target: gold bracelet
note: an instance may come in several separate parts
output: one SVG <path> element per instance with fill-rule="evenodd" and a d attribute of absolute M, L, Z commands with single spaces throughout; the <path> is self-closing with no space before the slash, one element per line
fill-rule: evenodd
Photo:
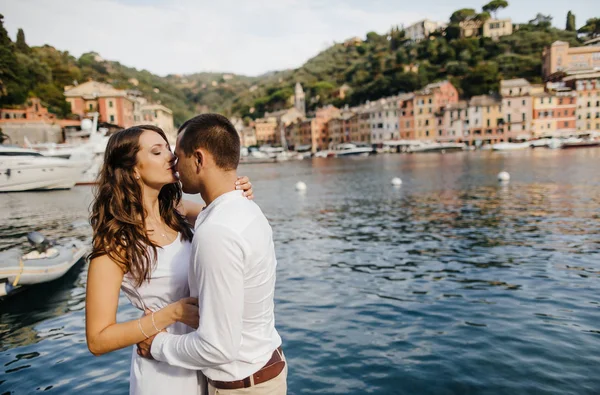
<path fill-rule="evenodd" d="M 157 328 L 157 327 L 155 323 L 154 316 L 154 312 L 152 312 L 151 317 L 153 326 L 157 333 L 161 331 Z"/>
<path fill-rule="evenodd" d="M 141 318 L 142 318 L 141 316 L 138 320 L 138 324 L 139 328 L 142 333 L 146 338 L 147 340 L 150 336 L 147 335 L 143 329 L 141 323 Z"/>

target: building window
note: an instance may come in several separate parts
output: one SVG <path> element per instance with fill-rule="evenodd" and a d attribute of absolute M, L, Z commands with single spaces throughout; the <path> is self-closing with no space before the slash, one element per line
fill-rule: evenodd
<path fill-rule="evenodd" d="M 113 102 L 111 101 L 107 102 L 109 103 L 109 108 L 113 108 Z"/>
<path fill-rule="evenodd" d="M 115 121 L 114 115 L 110 115 L 110 121 L 111 123 Z"/>
<path fill-rule="evenodd" d="M 526 114 L 524 113 L 522 113 L 522 121 L 525 122 L 526 120 Z"/>
<path fill-rule="evenodd" d="M 511 114 L 508 114 L 507 117 L 507 121 L 510 122 L 511 122 Z"/>
<path fill-rule="evenodd" d="M 429 126 L 429 120 L 425 120 L 425 125 L 428 126 Z"/>
<path fill-rule="evenodd" d="M 563 100 L 561 97 L 559 100 L 559 105 L 562 105 L 563 104 Z"/>
<path fill-rule="evenodd" d="M 92 111 L 93 109 L 93 104 L 90 103 L 89 106 L 89 110 Z"/>
<path fill-rule="evenodd" d="M 524 106 L 526 105 L 526 101 L 524 99 L 522 102 L 523 107 Z"/>
<path fill-rule="evenodd" d="M 511 101 L 509 101 L 511 100 L 507 101 L 507 106 L 510 107 L 511 105 Z"/>
<path fill-rule="evenodd" d="M 490 121 L 488 118 L 487 123 L 487 127 L 490 127 Z"/>
<path fill-rule="evenodd" d="M 438 130 L 438 135 L 441 136 L 442 136 L 442 130 Z"/>
<path fill-rule="evenodd" d="M 426 133 L 426 136 L 429 136 L 429 131 L 426 131 L 425 135 Z"/>
<path fill-rule="evenodd" d="M 568 126 L 568 122 L 565 121 L 564 123 L 564 127 L 567 128 Z"/>

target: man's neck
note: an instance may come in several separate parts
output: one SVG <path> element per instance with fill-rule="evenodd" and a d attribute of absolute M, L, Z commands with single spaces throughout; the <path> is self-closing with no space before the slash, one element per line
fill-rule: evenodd
<path fill-rule="evenodd" d="M 220 196 L 224 194 L 235 190 L 235 182 L 237 179 L 237 175 L 236 171 L 224 171 L 218 170 L 206 175 L 201 192 L 202 199 L 203 199 L 207 206 Z"/>

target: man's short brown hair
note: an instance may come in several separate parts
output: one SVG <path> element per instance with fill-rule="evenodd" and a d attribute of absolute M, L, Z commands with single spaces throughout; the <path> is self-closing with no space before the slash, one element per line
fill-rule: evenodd
<path fill-rule="evenodd" d="M 190 156 L 199 148 L 205 149 L 213 155 L 216 165 L 223 170 L 236 170 L 239 163 L 240 153 L 240 138 L 234 126 L 226 117 L 219 114 L 208 113 L 196 116 L 185 122 L 178 130 L 178 135 L 184 133 L 179 142 L 179 144 L 185 155 Z"/>

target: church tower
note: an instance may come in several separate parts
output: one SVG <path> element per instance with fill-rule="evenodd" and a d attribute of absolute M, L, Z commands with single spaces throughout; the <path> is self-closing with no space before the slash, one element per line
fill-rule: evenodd
<path fill-rule="evenodd" d="M 305 94 L 303 90 L 302 85 L 298 82 L 297 82 L 295 87 L 295 91 L 294 98 L 295 105 L 294 105 L 297 110 L 304 115 L 306 114 L 305 98 Z"/>

